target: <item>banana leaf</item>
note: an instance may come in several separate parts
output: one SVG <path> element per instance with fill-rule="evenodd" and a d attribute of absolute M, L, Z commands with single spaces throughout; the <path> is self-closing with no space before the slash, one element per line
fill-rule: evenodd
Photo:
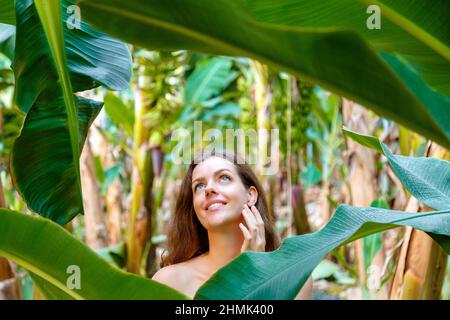
<path fill-rule="evenodd" d="M 79 167 L 79 158 L 88 129 L 103 104 L 75 97 L 74 93 L 94 88 L 101 84 L 115 90 L 127 87 L 131 76 L 131 64 L 130 53 L 126 45 L 94 30 L 81 20 L 79 29 L 69 28 L 66 22 L 70 18 L 66 8 L 76 1 L 36 0 L 16 1 L 16 38 L 14 62 L 13 66 L 16 80 L 16 103 L 21 110 L 27 114 L 21 133 L 12 150 L 11 170 L 14 183 L 30 209 L 61 224 L 65 224 L 79 213 L 83 213 L 82 196 Z"/>
<path fill-rule="evenodd" d="M 60 226 L 50 220 L 4 209 L 0 209 L 0 255 L 8 258 L 27 269 L 36 285 L 47 298 L 60 300 L 73 299 L 111 300 L 142 299 L 186 299 L 187 297 L 177 291 L 157 282 L 124 272 L 113 266 L 73 236 Z M 80 284 L 79 289 L 67 285 L 71 275 L 69 266 L 75 266 L 79 268 Z"/>
<path fill-rule="evenodd" d="M 448 12 L 450 12 L 450 2 L 445 0 L 426 1 L 418 0 L 328 0 L 317 1 L 311 0 L 282 0 L 278 1 L 262 0 L 242 0 L 245 8 L 256 20 L 260 22 L 289 27 L 318 28 L 333 28 L 337 27 L 355 30 L 361 35 L 379 52 L 385 52 L 397 53 L 408 60 L 410 66 L 417 72 L 435 89 L 450 96 L 450 25 L 448 21 Z M 366 22 L 370 15 L 367 10 L 370 5 L 377 5 L 380 9 L 380 30 L 367 28 Z"/>
<path fill-rule="evenodd" d="M 381 142 L 378 138 L 357 133 L 344 127 L 343 132 L 352 139 L 362 145 L 378 151 L 386 156 L 389 163 L 397 176 L 408 191 L 420 201 L 432 208 L 438 210 L 450 210 L 450 162 L 448 161 L 430 157 L 408 157 L 400 155 L 394 155 L 385 144 Z"/>

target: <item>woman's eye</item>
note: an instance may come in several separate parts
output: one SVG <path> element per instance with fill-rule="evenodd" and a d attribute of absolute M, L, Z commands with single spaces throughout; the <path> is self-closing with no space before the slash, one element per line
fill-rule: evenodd
<path fill-rule="evenodd" d="M 221 177 L 220 175 L 220 180 L 223 181 L 229 181 L 232 179 L 227 175 L 222 175 Z"/>
<path fill-rule="evenodd" d="M 195 191 L 199 190 L 200 187 L 203 187 L 204 184 L 202 183 L 197 183 L 199 184 L 195 185 L 194 189 Z"/>

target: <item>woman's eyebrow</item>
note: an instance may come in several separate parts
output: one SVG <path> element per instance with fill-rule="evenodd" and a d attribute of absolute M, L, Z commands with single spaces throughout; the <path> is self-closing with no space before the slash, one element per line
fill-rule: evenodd
<path fill-rule="evenodd" d="M 214 172 L 214 175 L 216 175 L 221 172 L 224 171 L 229 171 L 231 174 L 231 171 L 230 170 L 226 168 L 221 168 L 223 169 L 220 169 Z M 192 182 L 193 185 L 196 181 L 204 179 L 204 177 L 201 177 L 194 179 Z"/>

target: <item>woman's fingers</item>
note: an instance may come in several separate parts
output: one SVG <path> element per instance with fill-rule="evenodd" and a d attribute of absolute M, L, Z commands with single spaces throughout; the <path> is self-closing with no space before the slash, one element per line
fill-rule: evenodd
<path fill-rule="evenodd" d="M 262 219 L 261 215 L 257 208 L 253 205 L 252 207 L 251 205 L 251 211 L 253 214 L 255 218 L 257 227 L 259 232 L 262 237 L 265 237 L 265 232 L 264 223 Z"/>
<path fill-rule="evenodd" d="M 244 205 L 243 212 L 242 210 L 243 216 L 247 225 L 248 229 L 252 235 L 257 233 L 258 232 L 256 220 L 254 216 L 250 210 L 247 205 Z"/>
<path fill-rule="evenodd" d="M 257 222 L 260 226 L 264 226 L 264 222 L 263 221 L 260 213 L 257 208 L 253 205 L 251 206 L 251 210 L 255 216 Z"/>
<path fill-rule="evenodd" d="M 248 229 L 241 223 L 240 222 L 239 226 L 243 233 L 244 237 L 244 242 L 241 248 L 241 251 L 246 251 L 248 248 L 250 242 L 252 238 L 250 233 Z"/>
<path fill-rule="evenodd" d="M 253 206 L 252 209 L 245 205 L 242 212 L 244 218 L 247 225 L 246 229 L 243 224 L 239 224 L 244 234 L 244 239 L 245 237 L 243 248 L 245 247 L 250 250 L 255 251 L 265 251 L 265 234 L 264 223 L 260 214 L 256 207 Z M 241 227 L 245 228 L 245 233 L 243 228 Z"/>
<path fill-rule="evenodd" d="M 261 238 L 261 242 L 263 242 L 265 246 L 265 226 L 260 213 L 256 207 L 252 205 L 251 210 L 252 213 L 255 217 L 256 223 L 258 231 L 259 237 Z"/>

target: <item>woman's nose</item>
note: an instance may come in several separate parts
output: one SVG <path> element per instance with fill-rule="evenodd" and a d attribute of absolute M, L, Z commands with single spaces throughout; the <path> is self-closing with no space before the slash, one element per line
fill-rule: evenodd
<path fill-rule="evenodd" d="M 213 194 L 217 193 L 213 185 L 208 185 L 205 189 L 206 196 L 207 195 Z"/>

